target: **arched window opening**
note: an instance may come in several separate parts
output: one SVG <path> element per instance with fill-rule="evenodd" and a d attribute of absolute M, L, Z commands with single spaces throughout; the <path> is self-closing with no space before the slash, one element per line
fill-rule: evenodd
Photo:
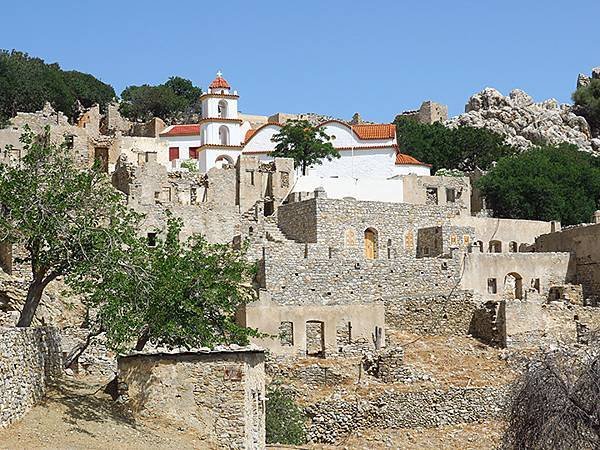
<path fill-rule="evenodd" d="M 482 253 L 483 253 L 484 249 L 484 246 L 483 241 L 477 241 L 473 244 L 473 248 L 476 249 L 477 252 Z"/>
<path fill-rule="evenodd" d="M 504 281 L 504 291 L 507 296 L 512 299 L 523 299 L 523 284 L 522 276 L 516 272 L 512 272 L 507 274 Z"/>
<path fill-rule="evenodd" d="M 226 155 L 221 155 L 216 158 L 215 162 L 215 166 L 219 168 L 223 168 L 224 166 L 233 165 L 233 160 L 230 156 Z"/>
<path fill-rule="evenodd" d="M 517 242 L 513 241 L 510 241 L 512 242 L 509 242 L 509 252 L 514 253 L 516 253 L 518 250 L 518 246 Z"/>
<path fill-rule="evenodd" d="M 364 233 L 364 253 L 366 259 L 376 259 L 378 256 L 377 231 L 373 228 L 367 228 Z"/>
<path fill-rule="evenodd" d="M 229 145 L 229 130 L 227 126 L 224 125 L 219 128 L 219 138 L 220 144 L 225 146 Z"/>
<path fill-rule="evenodd" d="M 502 242 L 500 241 L 495 240 L 489 242 L 489 253 L 501 253 L 502 251 Z"/>
<path fill-rule="evenodd" d="M 218 117 L 221 118 L 227 118 L 228 116 L 227 102 L 224 100 L 220 100 L 218 104 Z"/>

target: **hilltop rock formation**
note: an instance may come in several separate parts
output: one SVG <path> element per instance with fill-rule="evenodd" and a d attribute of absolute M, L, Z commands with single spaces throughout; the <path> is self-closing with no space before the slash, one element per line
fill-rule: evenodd
<path fill-rule="evenodd" d="M 531 97 L 522 90 L 516 89 L 510 92 L 508 96 L 504 96 L 497 90 L 493 88 L 487 88 L 469 98 L 464 113 L 447 121 L 446 125 L 450 127 L 465 125 L 480 128 L 487 128 L 506 136 L 508 143 L 520 149 L 526 149 L 534 145 L 547 144 L 559 144 L 565 142 L 577 145 L 581 150 L 600 153 L 600 139 L 593 139 L 589 125 L 584 118 L 575 114 L 571 105 L 560 104 L 554 99 L 549 99 L 536 104 Z"/>

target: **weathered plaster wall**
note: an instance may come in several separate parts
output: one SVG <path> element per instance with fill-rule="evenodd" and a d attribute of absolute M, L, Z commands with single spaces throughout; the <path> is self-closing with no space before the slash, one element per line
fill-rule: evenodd
<path fill-rule="evenodd" d="M 542 235 L 535 241 L 535 252 L 572 252 L 575 265 L 575 282 L 582 285 L 584 297 L 590 299 L 592 303 L 597 303 L 600 298 L 600 224 L 575 227 L 552 233 Z"/>
<path fill-rule="evenodd" d="M 466 214 L 470 216 L 470 203 L 471 189 L 469 179 L 465 177 L 422 176 L 406 176 L 402 178 L 404 186 L 404 202 L 419 205 L 431 204 L 431 198 L 428 198 L 427 189 L 429 188 L 437 190 L 437 205 L 447 205 L 453 207 L 458 207 L 464 209 Z M 455 195 L 453 202 L 448 190 L 453 190 Z"/>
<path fill-rule="evenodd" d="M 307 343 L 307 322 L 316 321 L 323 323 L 323 343 L 325 352 L 324 356 L 329 357 L 344 353 L 344 347 L 354 344 L 363 344 L 367 347 L 374 347 L 376 338 L 375 333 L 376 326 L 383 329 L 384 321 L 384 306 L 382 302 L 377 302 L 361 305 L 321 305 L 317 304 L 299 305 L 282 305 L 272 302 L 268 293 L 261 293 L 261 300 L 246 305 L 245 310 L 241 312 L 242 322 L 245 326 L 255 328 L 274 337 L 259 339 L 253 341 L 258 345 L 269 349 L 277 354 L 306 355 Z M 282 322 L 292 322 L 292 336 L 287 339 L 281 339 L 280 332 L 280 326 Z M 342 335 L 339 331 L 341 326 L 351 331 Z M 385 345 L 385 334 L 381 335 L 380 345 Z"/>
<path fill-rule="evenodd" d="M 502 244 L 502 252 L 509 252 L 510 249 L 509 242 L 516 242 L 518 251 L 522 251 L 522 244 L 533 244 L 538 236 L 550 232 L 553 226 L 552 222 L 479 217 L 464 215 L 455 219 L 455 223 L 458 225 L 473 227 L 475 232 L 474 241 L 481 241 L 483 244 L 483 253 L 489 253 L 489 241 L 500 241 Z M 474 248 L 473 251 L 478 253 L 479 249 Z M 554 227 L 561 227 L 558 223 Z"/>
<path fill-rule="evenodd" d="M 563 285 L 572 278 L 572 268 L 570 271 L 570 255 L 566 253 L 467 253 L 465 257 L 465 267 L 461 282 L 461 289 L 473 290 L 476 294 L 489 298 L 501 298 L 505 293 L 506 278 L 508 274 L 516 273 L 522 277 L 523 296 L 525 296 L 528 290 L 533 289 L 536 279 L 539 279 L 540 293 L 545 295 L 551 285 Z M 496 279 L 497 290 L 495 294 L 488 291 L 488 279 Z"/>
<path fill-rule="evenodd" d="M 62 375 L 62 361 L 60 341 L 56 331 L 51 328 L 1 328 L 0 333 L 0 428 L 6 426 L 19 419 L 41 399 L 46 391 L 48 384 Z"/>
<path fill-rule="evenodd" d="M 208 448 L 245 449 L 259 449 L 265 447 L 265 386 L 264 355 L 263 351 L 233 351 L 168 354 L 137 354 L 118 358 L 119 381 L 127 384 L 127 390 L 119 393 L 127 396 L 129 406 L 134 414 L 150 419 L 166 420 L 198 435 Z"/>

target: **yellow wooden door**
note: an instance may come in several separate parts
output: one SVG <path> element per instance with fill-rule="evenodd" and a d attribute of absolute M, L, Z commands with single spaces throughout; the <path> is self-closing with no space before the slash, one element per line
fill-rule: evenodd
<path fill-rule="evenodd" d="M 365 230 L 365 257 L 368 259 L 375 259 L 376 255 L 376 244 L 375 233 L 371 230 Z"/>

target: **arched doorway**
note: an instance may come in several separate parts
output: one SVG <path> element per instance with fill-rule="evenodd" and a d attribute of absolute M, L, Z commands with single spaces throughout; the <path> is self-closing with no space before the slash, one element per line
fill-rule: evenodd
<path fill-rule="evenodd" d="M 516 299 L 523 299 L 523 280 L 520 274 L 513 272 L 507 274 L 504 281 L 504 290 L 505 294 L 507 294 L 509 298 Z"/>
<path fill-rule="evenodd" d="M 501 241 L 493 240 L 489 242 L 489 253 L 501 253 L 502 251 L 502 243 Z"/>
<path fill-rule="evenodd" d="M 222 168 L 223 166 L 230 165 L 234 165 L 233 160 L 230 156 L 226 155 L 219 155 L 215 160 L 215 166 L 219 168 Z"/>
<path fill-rule="evenodd" d="M 377 252 L 378 252 L 377 237 L 377 231 L 373 228 L 367 228 L 364 233 L 364 253 L 366 259 L 375 259 L 378 257 Z"/>

